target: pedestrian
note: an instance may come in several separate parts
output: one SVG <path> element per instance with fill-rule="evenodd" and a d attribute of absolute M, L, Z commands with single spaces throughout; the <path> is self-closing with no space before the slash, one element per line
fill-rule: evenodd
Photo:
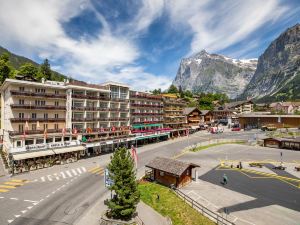
<path fill-rule="evenodd" d="M 228 179 L 225 173 L 223 176 L 223 184 L 226 185 L 228 183 Z"/>
<path fill-rule="evenodd" d="M 239 169 L 242 169 L 242 162 L 240 160 L 239 165 Z"/>

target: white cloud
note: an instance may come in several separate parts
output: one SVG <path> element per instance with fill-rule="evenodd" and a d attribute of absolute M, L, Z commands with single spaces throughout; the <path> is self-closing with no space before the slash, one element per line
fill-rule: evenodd
<path fill-rule="evenodd" d="M 81 0 L 76 1 L 68 0 L 64 1 L 56 0 L 49 1 L 31 0 L 24 1 L 12 0 L 10 1 L 0 0 L 0 38 L 1 42 L 8 46 L 14 47 L 19 46 L 19 51 L 29 55 L 37 55 L 41 58 L 48 58 L 54 61 L 60 61 L 64 64 L 57 67 L 63 72 L 78 79 L 96 82 L 102 82 L 108 80 L 115 80 L 121 82 L 127 82 L 136 87 L 150 88 L 165 87 L 167 82 L 171 82 L 169 79 L 144 72 L 141 67 L 133 67 L 134 63 L 140 55 L 140 50 L 137 48 L 133 38 L 125 34 L 112 34 L 110 30 L 109 24 L 101 14 L 97 12 L 93 6 L 89 1 Z M 85 9 L 92 10 L 104 27 L 96 39 L 88 40 L 83 39 L 75 40 L 67 36 L 62 26 L 62 22 L 66 22 L 78 15 Z M 127 28 L 134 27 L 136 32 L 144 31 L 160 13 L 162 9 L 162 1 L 146 1 L 143 6 L 129 25 L 121 26 Z M 143 82 L 153 80 L 153 82 Z"/>
<path fill-rule="evenodd" d="M 188 26 L 193 36 L 190 53 L 195 53 L 203 49 L 205 49 L 211 52 L 216 52 L 224 49 L 236 43 L 245 39 L 249 35 L 266 23 L 275 21 L 288 10 L 288 8 L 280 5 L 280 0 L 264 0 L 238 1 L 234 0 L 220 1 L 211 1 L 207 0 L 201 1 L 177 0 L 167 0 L 169 3 L 167 9 L 169 13 L 171 20 L 175 25 Z"/>
<path fill-rule="evenodd" d="M 0 0 L 0 43 L 27 57 L 38 56 L 42 59 L 46 57 L 53 61 L 58 63 L 54 66 L 62 72 L 75 78 L 92 82 L 100 82 L 111 80 L 128 83 L 137 89 L 167 88 L 171 82 L 172 77 L 151 74 L 146 72 L 141 65 L 136 65 L 136 60 L 148 54 L 143 53 L 136 42 L 136 38 L 146 33 L 150 25 L 165 12 L 170 16 L 172 29 L 176 28 L 178 32 L 188 32 L 192 35 L 191 54 L 204 48 L 212 52 L 222 50 L 235 43 L 241 41 L 267 22 L 272 22 L 279 18 L 288 9 L 279 4 L 279 0 L 268 0 L 236 1 L 232 0 L 220 1 L 203 0 L 199 1 L 181 0 L 144 0 L 131 21 L 125 23 L 121 21 L 113 31 L 109 21 L 95 9 L 89 0 L 50 0 L 46 1 L 36 0 Z M 85 10 L 92 10 L 103 27 L 95 39 L 82 38 L 75 40 L 67 35 L 61 24 L 80 14 Z"/>

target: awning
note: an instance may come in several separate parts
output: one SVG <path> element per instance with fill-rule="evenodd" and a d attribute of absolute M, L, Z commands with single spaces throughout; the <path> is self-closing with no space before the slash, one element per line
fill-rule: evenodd
<path fill-rule="evenodd" d="M 136 137 L 136 140 L 142 140 L 150 138 L 158 137 L 162 136 L 166 136 L 170 134 L 168 133 L 163 133 L 161 134 L 157 134 L 145 136 Z"/>
<path fill-rule="evenodd" d="M 148 127 L 155 127 L 162 126 L 162 124 L 137 124 L 139 125 L 134 125 L 132 126 L 134 129 Z"/>
<path fill-rule="evenodd" d="M 70 147 L 66 148 L 54 149 L 53 150 L 56 154 L 60 154 L 65 153 L 72 152 L 85 150 L 85 147 L 83 146 L 78 146 L 74 147 Z"/>
<path fill-rule="evenodd" d="M 50 150 L 43 150 L 45 151 L 40 151 L 24 153 L 21 153 L 13 155 L 13 159 L 16 160 L 21 160 L 31 158 L 35 158 L 45 156 L 53 155 L 55 154 L 54 151 Z"/>

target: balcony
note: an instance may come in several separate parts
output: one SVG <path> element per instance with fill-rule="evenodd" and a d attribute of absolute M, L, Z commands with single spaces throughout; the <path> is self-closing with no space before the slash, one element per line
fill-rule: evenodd
<path fill-rule="evenodd" d="M 26 133 L 25 131 L 26 135 L 43 134 L 44 134 L 44 130 L 27 130 Z M 24 134 L 24 131 L 9 131 L 9 135 L 12 136 L 18 135 L 22 135 Z M 62 129 L 47 129 L 47 132 L 48 134 L 53 133 L 62 133 Z M 66 133 L 70 133 L 71 131 L 70 129 L 66 129 Z"/>
<path fill-rule="evenodd" d="M 109 118 L 109 121 L 127 121 L 130 119 L 128 118 L 115 117 L 113 118 Z"/>
<path fill-rule="evenodd" d="M 163 123 L 163 121 L 159 120 L 161 121 L 133 121 L 132 124 L 150 124 Z"/>
<path fill-rule="evenodd" d="M 24 105 L 20 104 L 11 104 L 11 108 L 16 109 L 37 109 L 54 110 L 66 110 L 66 106 L 62 106 L 48 105 L 34 105 L 22 104 Z"/>
<path fill-rule="evenodd" d="M 91 133 L 105 133 L 118 132 L 129 131 L 130 129 L 130 127 L 125 126 L 123 127 L 115 127 L 113 132 L 112 130 L 112 127 L 106 128 L 96 128 L 82 129 L 78 129 L 78 133 L 82 133 L 86 134 Z"/>
<path fill-rule="evenodd" d="M 109 99 L 112 101 L 119 102 L 129 102 L 129 99 L 113 98 Z"/>
<path fill-rule="evenodd" d="M 145 99 L 149 99 L 158 100 L 158 101 L 162 100 L 162 97 L 160 96 L 155 96 L 140 94 L 131 94 L 130 97 L 131 98 Z"/>
<path fill-rule="evenodd" d="M 131 103 L 131 106 L 134 107 L 139 107 L 143 108 L 144 107 L 159 108 L 163 108 L 164 106 L 163 105 L 159 105 L 145 104 Z"/>
<path fill-rule="evenodd" d="M 147 113 L 143 112 L 144 113 L 137 112 L 132 113 L 133 116 L 161 116 L 164 114 L 162 113 L 155 113 L 145 112 Z"/>
<path fill-rule="evenodd" d="M 12 123 L 17 122 L 65 122 L 65 118 L 12 118 L 10 119 Z"/>
<path fill-rule="evenodd" d="M 109 96 L 95 96 L 91 95 L 79 94 L 72 94 L 72 98 L 80 99 L 84 99 L 99 100 L 104 100 L 108 101 L 110 100 Z"/>
<path fill-rule="evenodd" d="M 25 96 L 36 97 L 53 98 L 59 98 L 66 99 L 66 94 L 58 94 L 50 93 L 46 93 L 38 92 L 40 93 L 35 92 L 23 91 L 11 91 L 11 95 L 16 96 L 20 96 L 24 97 Z"/>

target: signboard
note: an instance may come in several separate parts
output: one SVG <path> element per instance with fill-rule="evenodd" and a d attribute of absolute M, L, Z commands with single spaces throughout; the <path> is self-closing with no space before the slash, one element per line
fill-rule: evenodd
<path fill-rule="evenodd" d="M 109 172 L 107 168 L 106 167 L 104 175 L 105 187 L 109 187 L 113 185 L 113 181 L 112 180 L 109 176 Z"/>

